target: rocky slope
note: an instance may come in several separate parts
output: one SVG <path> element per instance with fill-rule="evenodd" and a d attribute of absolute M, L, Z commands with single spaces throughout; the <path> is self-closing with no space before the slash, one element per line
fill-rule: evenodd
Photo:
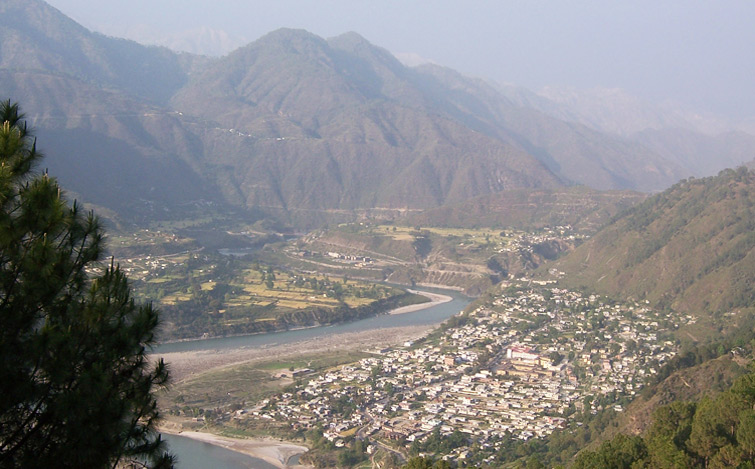
<path fill-rule="evenodd" d="M 690 174 L 705 154 L 695 154 L 692 163 L 678 156 L 678 150 L 648 136 L 646 145 L 550 115 L 537 106 L 510 99 L 498 88 L 438 66 L 406 67 L 385 51 L 352 32 L 327 40 L 300 30 L 278 30 L 217 60 L 94 34 L 40 0 L 10 0 L 0 5 L 0 81 L 5 96 L 21 103 L 47 152 L 49 169 L 72 194 L 133 220 L 186 216 L 199 207 L 234 212 L 249 218 L 269 217 L 301 227 L 317 226 L 330 221 L 343 221 L 376 209 L 389 213 L 438 207 L 513 189 L 553 190 L 577 183 L 600 189 L 659 190 Z M 716 146 L 743 156 L 752 142 L 743 137 L 736 146 Z"/>

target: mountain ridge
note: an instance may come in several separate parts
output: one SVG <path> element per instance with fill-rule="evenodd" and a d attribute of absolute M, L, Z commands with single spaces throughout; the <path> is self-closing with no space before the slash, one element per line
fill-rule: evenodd
<path fill-rule="evenodd" d="M 5 92 L 21 103 L 49 152 L 51 170 L 60 171 L 61 182 L 85 200 L 142 219 L 186 213 L 184 207 L 205 203 L 306 227 L 348 218 L 375 209 L 394 211 L 434 208 L 512 189 L 555 189 L 582 182 L 598 189 L 617 188 L 650 191 L 662 189 L 688 171 L 685 162 L 638 144 L 520 106 L 486 83 L 437 66 L 405 67 L 390 53 L 352 32 L 326 40 L 303 30 L 279 29 L 221 58 L 198 57 L 92 33 L 39 0 L 3 3 L 0 36 L 0 78 Z M 112 179 L 119 174 L 129 174 L 129 188 Z"/>
<path fill-rule="evenodd" d="M 185 83 L 191 62 L 188 56 L 180 56 L 165 48 L 143 46 L 133 41 L 108 37 L 88 30 L 64 15 L 58 10 L 39 0 L 9 0 L 0 6 L 0 69 L 23 71 L 37 70 L 76 77 L 83 81 L 120 89 L 155 103 L 166 103 L 168 97 Z"/>

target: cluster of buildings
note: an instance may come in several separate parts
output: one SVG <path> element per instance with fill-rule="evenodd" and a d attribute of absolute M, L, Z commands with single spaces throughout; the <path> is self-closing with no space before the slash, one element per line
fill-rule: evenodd
<path fill-rule="evenodd" d="M 523 250 L 531 252 L 533 245 L 554 241 L 567 242 L 585 239 L 586 236 L 575 231 L 571 225 L 564 225 L 562 226 L 548 227 L 536 232 L 513 232 L 507 234 L 513 237 L 509 242 L 502 245 L 497 251 L 500 252 L 514 252 Z M 501 236 L 508 233 L 502 232 Z"/>
<path fill-rule="evenodd" d="M 374 263 L 374 261 L 371 257 L 359 255 L 347 254 L 335 251 L 329 251 L 323 254 L 322 252 L 299 249 L 299 250 L 290 251 L 293 256 L 305 258 L 327 258 L 336 261 L 342 261 L 351 264 L 356 264 L 357 267 L 370 265 Z"/>
<path fill-rule="evenodd" d="M 244 418 L 278 421 L 298 429 L 322 428 L 323 435 L 340 447 L 352 437 L 385 442 L 393 439 L 417 450 L 433 431 L 445 435 L 462 432 L 470 444 L 445 455 L 449 459 L 465 459 L 472 444 L 491 459 L 504 438 L 527 439 L 544 436 L 569 424 L 583 412 L 595 412 L 608 405 L 621 412 L 620 397 L 636 393 L 651 375 L 677 351 L 673 341 L 663 339 L 666 333 L 680 325 L 639 303 L 615 303 L 602 298 L 526 281 L 502 286 L 501 293 L 488 303 L 454 320 L 454 327 L 446 327 L 410 345 L 376 352 L 374 356 L 320 375 L 246 413 Z"/>
<path fill-rule="evenodd" d="M 151 275 L 154 275 L 163 272 L 173 264 L 162 257 L 156 256 L 147 256 L 140 258 L 124 259 L 122 269 L 129 277 L 133 281 L 140 280 L 144 280 Z"/>
<path fill-rule="evenodd" d="M 354 255 L 345 254 L 333 251 L 329 251 L 327 254 L 328 257 L 332 259 L 343 260 L 362 263 L 366 264 L 370 264 L 374 261 L 370 257 Z"/>

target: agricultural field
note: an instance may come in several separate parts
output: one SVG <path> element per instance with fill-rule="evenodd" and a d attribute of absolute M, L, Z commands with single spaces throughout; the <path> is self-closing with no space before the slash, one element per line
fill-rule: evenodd
<path fill-rule="evenodd" d="M 251 256 L 223 255 L 220 250 L 206 248 L 192 238 L 161 230 L 140 230 L 133 233 L 119 233 L 108 240 L 112 251 L 119 253 L 116 261 L 130 277 L 138 301 L 153 302 L 164 314 L 163 339 L 169 339 L 259 332 L 337 322 L 403 305 L 406 301 L 417 302 L 422 299 L 407 294 L 401 289 L 352 278 L 346 275 L 338 276 L 293 270 L 290 266 L 280 267 L 260 263 Z M 247 231 L 231 235 L 251 237 Z"/>

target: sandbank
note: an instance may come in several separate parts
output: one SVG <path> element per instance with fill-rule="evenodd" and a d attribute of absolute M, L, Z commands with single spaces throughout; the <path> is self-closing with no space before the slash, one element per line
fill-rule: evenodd
<path fill-rule="evenodd" d="M 430 325 L 395 327 L 327 335 L 290 343 L 259 347 L 245 347 L 233 349 L 186 351 L 158 354 L 169 365 L 172 379 L 177 382 L 197 374 L 217 368 L 223 368 L 253 361 L 270 360 L 342 350 L 369 350 L 403 343 L 421 337 L 436 326 Z"/>
<path fill-rule="evenodd" d="M 394 315 L 397 314 L 401 314 L 418 311 L 454 300 L 451 296 L 423 291 L 407 289 L 408 292 L 420 295 L 429 298 L 429 302 L 414 304 L 401 307 L 389 311 L 388 314 Z"/>
<path fill-rule="evenodd" d="M 311 466 L 297 465 L 291 466 L 287 465 L 288 460 L 293 456 L 302 454 L 309 450 L 307 447 L 289 442 L 272 439 L 242 439 L 230 438 L 207 433 L 191 431 L 177 431 L 167 428 L 162 428 L 159 430 L 163 433 L 178 435 L 222 447 L 236 452 L 245 454 L 265 461 L 279 468 L 303 468 Z"/>

